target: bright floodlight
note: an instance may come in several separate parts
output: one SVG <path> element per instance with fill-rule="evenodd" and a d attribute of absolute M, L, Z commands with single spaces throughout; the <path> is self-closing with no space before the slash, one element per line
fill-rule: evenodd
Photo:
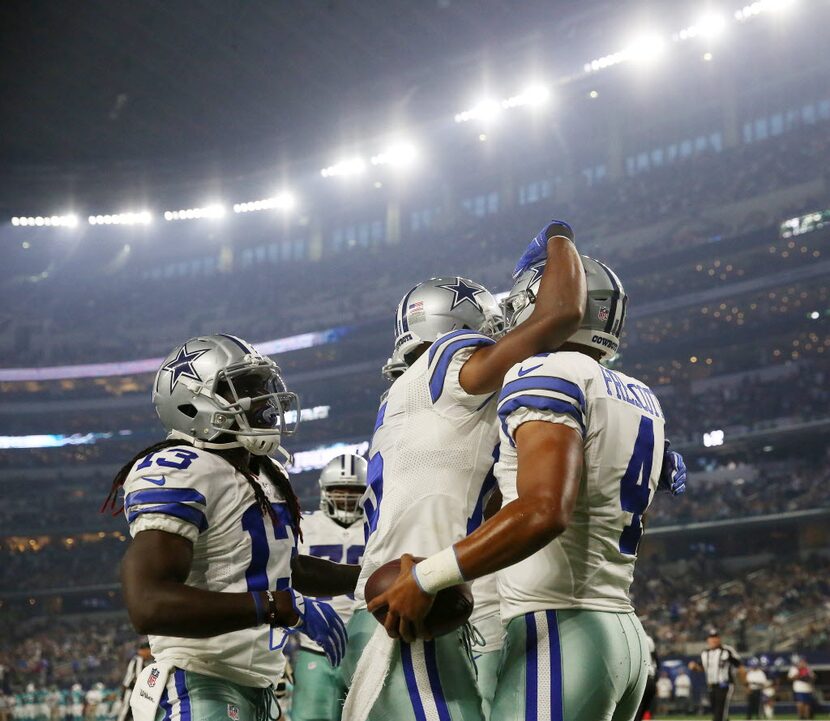
<path fill-rule="evenodd" d="M 91 225 L 146 225 L 152 223 L 152 213 L 146 209 L 141 211 L 133 211 L 121 213 L 100 215 L 92 215 L 88 216 L 88 223 Z M 77 217 L 75 222 L 77 223 Z"/>
<path fill-rule="evenodd" d="M 283 191 L 274 196 L 260 200 L 237 203 L 232 206 L 235 213 L 246 213 L 274 209 L 284 211 L 288 211 L 292 209 L 296 206 L 296 199 L 291 193 Z"/>
<path fill-rule="evenodd" d="M 492 99 L 484 99 L 468 110 L 463 111 L 455 115 L 454 118 L 456 123 L 462 123 L 474 120 L 479 120 L 485 123 L 495 120 L 502 111 L 504 105 Z"/>
<path fill-rule="evenodd" d="M 535 84 L 529 86 L 518 95 L 510 97 L 502 102 L 502 107 L 507 108 L 526 106 L 538 106 L 544 104 L 550 97 L 550 90 L 544 85 Z"/>
<path fill-rule="evenodd" d="M 373 156 L 370 161 L 372 165 L 388 165 L 394 167 L 408 167 L 416 160 L 417 154 L 417 150 L 411 143 L 405 142 L 399 142 L 389 147 L 385 150 L 377 155 Z"/>
<path fill-rule="evenodd" d="M 790 7 L 794 5 L 796 0 L 759 0 L 745 6 L 741 9 L 736 11 L 734 15 L 737 20 L 743 22 L 749 20 L 758 15 L 768 12 L 775 12 L 789 9 Z"/>
<path fill-rule="evenodd" d="M 727 22 L 725 17 L 718 13 L 713 12 L 700 17 L 695 24 L 681 30 L 672 37 L 676 40 L 686 40 L 699 37 L 705 39 L 712 39 L 722 34 L 726 28 Z"/>
<path fill-rule="evenodd" d="M 637 63 L 646 64 L 653 62 L 662 55 L 665 49 L 665 41 L 658 35 L 650 33 L 638 37 L 626 48 L 625 53 L 629 59 Z"/>
<path fill-rule="evenodd" d="M 364 159 L 360 157 L 353 157 L 338 162 L 321 170 L 322 177 L 335 177 L 340 176 L 344 177 L 358 175 L 364 173 L 366 169 L 366 163 Z"/>
<path fill-rule="evenodd" d="M 68 214 L 64 215 L 40 216 L 33 217 L 19 216 L 13 217 L 11 221 L 13 226 L 24 227 L 32 226 L 53 227 L 68 227 L 72 228 L 77 226 L 78 222 L 77 216 L 73 214 Z"/>
<path fill-rule="evenodd" d="M 173 211 L 165 211 L 163 216 L 166 221 L 172 221 L 206 218 L 216 219 L 224 216 L 226 212 L 225 208 L 222 204 L 214 203 L 202 207 L 185 209 Z"/>

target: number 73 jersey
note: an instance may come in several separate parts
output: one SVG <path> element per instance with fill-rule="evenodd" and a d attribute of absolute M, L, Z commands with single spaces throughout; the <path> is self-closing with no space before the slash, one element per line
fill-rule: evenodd
<path fill-rule="evenodd" d="M 643 531 L 643 518 L 656 490 L 664 454 L 664 417 L 659 402 L 647 386 L 633 378 L 605 368 L 588 356 L 574 351 L 536 355 L 513 367 L 507 375 L 497 404 L 500 427 L 500 458 L 494 471 L 506 505 L 517 498 L 517 466 L 516 431 L 524 422 L 541 421 L 566 425 L 580 435 L 584 448 L 582 477 L 572 518 L 565 532 L 527 559 L 498 573 L 503 620 L 543 609 L 573 608 L 617 612 L 632 612 L 629 594 L 639 541 Z"/>

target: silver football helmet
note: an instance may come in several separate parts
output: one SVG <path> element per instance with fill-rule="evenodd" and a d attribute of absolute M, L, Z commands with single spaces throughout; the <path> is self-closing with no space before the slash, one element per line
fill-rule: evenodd
<path fill-rule="evenodd" d="M 366 488 L 367 462 L 363 457 L 349 453 L 340 455 L 329 461 L 322 470 L 318 481 L 320 489 L 320 508 L 330 519 L 349 526 L 362 518 L 360 501 Z"/>
<path fill-rule="evenodd" d="M 171 352 L 164 361 L 156 374 L 152 397 L 156 411 L 170 438 L 187 440 L 197 447 L 212 449 L 244 448 L 256 455 L 268 455 L 278 450 L 285 454 L 281 446 L 281 439 L 294 433 L 300 417 L 298 397 L 287 390 L 275 362 L 257 351 L 248 343 L 234 336 L 222 334 L 192 338 Z M 292 423 L 285 422 L 287 413 L 293 416 Z"/>
<path fill-rule="evenodd" d="M 582 254 L 581 258 L 586 276 L 588 295 L 585 312 L 579 328 L 567 341 L 600 350 L 603 360 L 611 359 L 617 352 L 625 318 L 628 299 L 621 282 L 614 272 L 604 264 Z M 540 261 L 520 275 L 502 305 L 507 326 L 511 329 L 522 323 L 531 315 L 546 261 Z"/>
<path fill-rule="evenodd" d="M 393 355 L 384 367 L 384 375 L 392 380 L 410 365 L 406 356 L 422 343 L 435 341 L 442 335 L 457 329 L 469 329 L 497 339 L 504 331 L 504 319 L 498 303 L 489 291 L 481 285 L 468 279 L 456 276 L 430 279 L 415 286 L 400 301 L 396 314 L 396 337 Z"/>

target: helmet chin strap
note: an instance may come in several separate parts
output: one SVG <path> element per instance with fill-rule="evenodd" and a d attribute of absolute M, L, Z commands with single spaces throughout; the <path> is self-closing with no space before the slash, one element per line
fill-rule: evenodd
<path fill-rule="evenodd" d="M 242 444 L 238 441 L 233 441 L 225 443 L 214 443 L 195 438 L 180 431 L 173 430 L 168 433 L 168 439 L 179 439 L 189 441 L 194 447 L 212 450 L 224 450 L 242 447 Z"/>

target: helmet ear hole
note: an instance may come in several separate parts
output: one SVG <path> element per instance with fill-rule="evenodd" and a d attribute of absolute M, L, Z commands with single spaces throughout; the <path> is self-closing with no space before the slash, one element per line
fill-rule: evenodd
<path fill-rule="evenodd" d="M 191 418 L 195 418 L 198 412 L 195 406 L 191 404 L 178 405 L 177 409 L 185 415 Z"/>

